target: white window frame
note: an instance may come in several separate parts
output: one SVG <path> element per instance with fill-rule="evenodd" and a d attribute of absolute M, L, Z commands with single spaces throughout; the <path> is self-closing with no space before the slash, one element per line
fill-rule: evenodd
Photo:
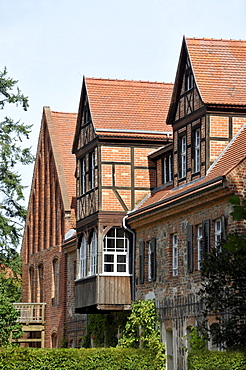
<path fill-rule="evenodd" d="M 85 158 L 82 158 L 81 161 L 81 193 L 82 195 L 85 194 L 86 190 L 86 165 Z"/>
<path fill-rule="evenodd" d="M 169 181 L 172 181 L 172 155 L 170 155 L 168 156 L 169 166 Z"/>
<path fill-rule="evenodd" d="M 186 176 L 186 135 L 183 135 L 181 138 L 181 178 L 187 177 Z"/>
<path fill-rule="evenodd" d="M 152 281 L 151 272 L 151 241 L 149 241 L 148 244 L 148 280 L 149 282 Z"/>
<path fill-rule="evenodd" d="M 90 170 L 91 174 L 91 189 L 94 189 L 95 185 L 95 155 L 94 151 L 90 153 L 91 157 L 90 166 L 91 166 Z"/>
<path fill-rule="evenodd" d="M 166 183 L 167 181 L 167 175 L 168 177 L 167 170 L 167 158 L 166 156 L 163 160 L 163 183 Z"/>
<path fill-rule="evenodd" d="M 200 133 L 200 128 L 197 128 L 194 133 L 194 163 L 194 170 L 195 172 L 199 172 L 200 170 L 200 141 L 201 143 L 200 137 L 201 131 Z"/>
<path fill-rule="evenodd" d="M 90 275 L 96 275 L 97 271 L 97 236 L 94 230 L 91 240 L 90 245 Z"/>
<path fill-rule="evenodd" d="M 201 267 L 202 253 L 202 245 L 203 233 L 203 229 L 202 224 L 201 224 L 197 226 L 197 250 L 198 256 L 197 254 L 198 261 L 198 265 L 197 266 L 199 271 Z"/>
<path fill-rule="evenodd" d="M 163 159 L 163 183 L 166 183 L 172 180 L 172 156 L 170 155 Z"/>
<path fill-rule="evenodd" d="M 81 240 L 81 242 L 79 252 L 79 279 L 84 278 L 87 276 L 87 267 L 86 269 L 87 261 L 87 245 L 85 237 L 83 236 Z"/>
<path fill-rule="evenodd" d="M 222 227 L 222 223 L 221 218 L 214 220 L 214 235 L 215 247 L 216 247 L 220 244 L 221 240 Z"/>
<path fill-rule="evenodd" d="M 173 234 L 172 239 L 172 268 L 173 276 L 178 276 L 178 236 L 177 234 Z"/>
<path fill-rule="evenodd" d="M 117 275 L 115 276 L 129 275 L 129 241 L 123 229 L 115 227 L 109 231 L 115 235 L 109 237 L 108 232 L 104 238 L 103 253 L 103 274 L 106 275 Z M 117 235 L 119 230 L 123 231 L 123 236 Z M 123 268 L 121 267 L 125 267 L 124 270 L 126 271 L 117 271 Z"/>

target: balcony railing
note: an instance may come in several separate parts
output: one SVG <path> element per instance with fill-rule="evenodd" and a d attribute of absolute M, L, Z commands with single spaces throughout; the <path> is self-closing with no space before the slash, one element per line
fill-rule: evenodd
<path fill-rule="evenodd" d="M 20 316 L 18 318 L 18 322 L 25 324 L 44 324 L 45 322 L 45 307 L 46 303 L 14 303 L 14 306 L 16 310 L 20 312 Z"/>

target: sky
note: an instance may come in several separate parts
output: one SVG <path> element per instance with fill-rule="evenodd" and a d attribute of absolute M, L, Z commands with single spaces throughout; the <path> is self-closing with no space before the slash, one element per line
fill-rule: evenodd
<path fill-rule="evenodd" d="M 183 35 L 189 37 L 224 39 L 239 39 L 246 40 L 246 0 L 108 0 L 0 0 L 0 71 L 6 66 L 10 77 L 19 80 L 18 85 L 24 94 L 28 96 L 30 106 L 27 112 L 22 111 L 20 107 L 7 108 L 0 112 L 0 119 L 7 115 L 33 126 L 29 141 L 23 145 L 31 146 L 35 155 L 42 116 L 43 106 L 50 106 L 52 111 L 78 112 L 79 101 L 83 75 L 90 77 L 167 82 L 174 82 Z M 17 169 L 23 175 L 23 184 L 27 186 L 26 193 L 26 206 L 29 195 L 33 166 Z"/>

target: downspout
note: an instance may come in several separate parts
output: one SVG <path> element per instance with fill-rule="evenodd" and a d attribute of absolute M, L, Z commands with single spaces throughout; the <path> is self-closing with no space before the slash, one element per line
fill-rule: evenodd
<path fill-rule="evenodd" d="M 123 228 L 126 230 L 130 233 L 132 234 L 132 245 L 133 243 L 132 250 L 132 281 L 131 288 L 132 298 L 132 302 L 136 301 L 135 300 L 135 234 L 131 229 L 126 226 L 126 221 L 127 215 L 123 217 L 123 222 L 122 220 Z"/>

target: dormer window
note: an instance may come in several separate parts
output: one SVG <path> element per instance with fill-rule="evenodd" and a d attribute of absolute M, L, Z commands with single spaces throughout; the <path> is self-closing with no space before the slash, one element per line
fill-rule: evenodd
<path fill-rule="evenodd" d="M 199 128 L 194 131 L 194 172 L 199 172 L 200 170 L 200 128 Z"/>
<path fill-rule="evenodd" d="M 186 177 L 186 135 L 182 135 L 179 139 L 179 177 L 182 178 Z"/>
<path fill-rule="evenodd" d="M 171 154 L 167 156 L 163 159 L 163 183 L 168 183 L 166 182 L 172 181 L 172 156 Z"/>
<path fill-rule="evenodd" d="M 193 75 L 190 69 L 188 69 L 185 74 L 185 92 L 193 88 Z"/>
<path fill-rule="evenodd" d="M 84 111 L 84 125 L 85 123 L 86 125 L 89 120 L 89 111 L 87 106 Z"/>
<path fill-rule="evenodd" d="M 89 155 L 89 177 L 90 189 L 94 189 L 95 185 L 95 153 L 93 152 L 92 151 Z"/>
<path fill-rule="evenodd" d="M 80 161 L 80 166 L 81 176 L 80 181 L 81 181 L 80 183 L 81 187 L 80 191 L 81 195 L 85 194 L 86 190 L 86 165 L 85 158 L 82 158 Z"/>

